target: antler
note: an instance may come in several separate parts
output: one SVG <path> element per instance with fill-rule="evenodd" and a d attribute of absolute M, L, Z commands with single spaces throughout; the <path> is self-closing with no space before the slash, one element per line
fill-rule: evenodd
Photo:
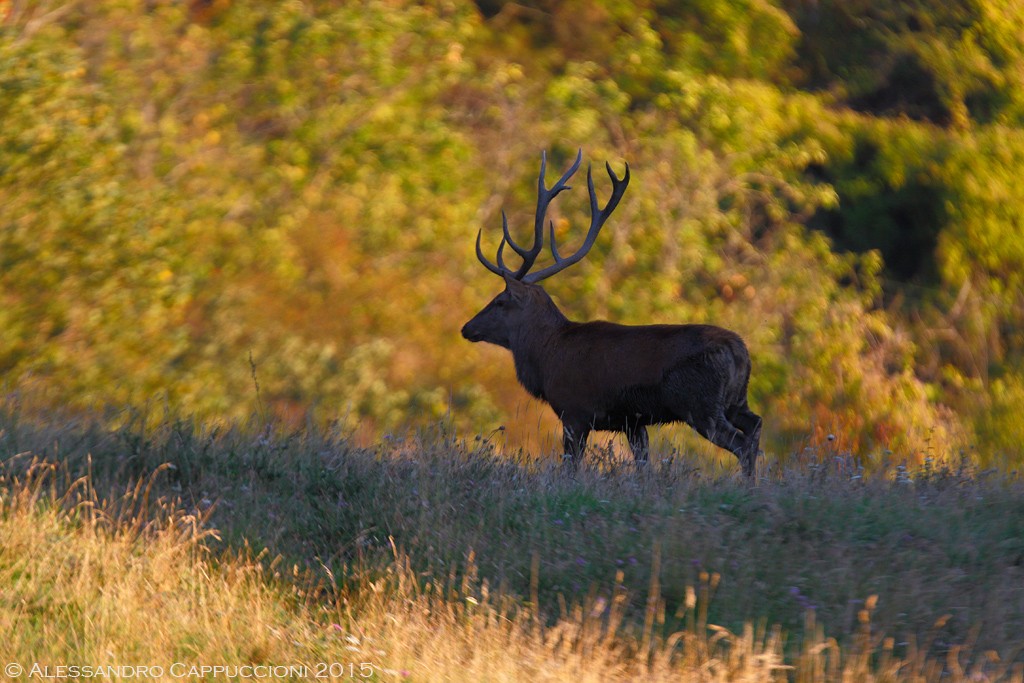
<path fill-rule="evenodd" d="M 487 269 L 499 275 L 509 275 L 516 280 L 527 282 L 537 282 L 536 273 L 528 279 L 524 276 L 534 264 L 544 245 L 544 218 L 548 211 L 548 206 L 562 190 L 571 189 L 566 183 L 579 168 L 583 160 L 583 150 L 580 150 L 571 166 L 550 189 L 544 186 L 544 173 L 547 169 L 548 159 L 547 153 L 541 152 L 541 173 L 537 183 L 537 214 L 534 220 L 534 245 L 527 250 L 516 244 L 509 232 L 508 218 L 502 210 L 502 229 L 504 236 L 498 250 L 498 265 L 486 260 L 480 248 L 480 238 L 483 233 L 482 229 L 476 233 L 476 256 Z M 582 259 L 593 244 L 593 238 L 597 237 L 598 224 L 596 228 L 592 225 L 593 236 L 588 236 L 585 250 L 566 259 L 564 265 L 554 269 L 550 267 L 544 270 L 544 278 L 565 267 Z M 621 188 L 616 185 L 612 198 L 602 214 L 601 223 L 606 219 L 621 198 L 629 179 L 629 166 L 626 166 L 626 179 Z M 507 243 L 522 259 L 522 265 L 514 272 L 506 266 L 502 254 Z M 597 200 L 594 195 L 594 184 L 588 167 L 587 174 L 587 182 L 590 187 L 591 205 L 596 214 Z M 560 260 L 554 241 L 554 223 L 551 227 L 552 240 L 551 251 L 555 258 L 556 266 Z M 608 171 L 614 184 L 618 180 L 608 166 Z"/>
<path fill-rule="evenodd" d="M 579 168 L 582 158 L 582 150 L 580 149 L 573 164 L 550 189 L 545 188 L 546 152 L 542 152 L 542 159 L 538 182 L 538 198 L 534 230 L 534 244 L 530 249 L 526 249 L 515 243 L 510 234 L 506 214 L 502 209 L 503 236 L 496 255 L 497 265 L 493 264 L 484 257 L 481 248 L 482 228 L 478 233 L 476 245 L 476 253 L 482 264 L 495 274 L 511 276 L 515 279 L 522 279 L 533 265 L 543 246 L 543 224 L 547 209 L 552 199 L 564 190 L 572 189 L 566 183 Z M 518 271 L 514 272 L 505 266 L 502 255 L 506 243 L 524 260 Z"/>
<path fill-rule="evenodd" d="M 566 258 L 561 257 L 557 249 L 553 223 L 550 224 L 550 246 L 555 263 L 541 270 L 521 278 L 524 282 L 535 283 L 552 275 L 559 272 L 583 259 L 592 247 L 602 226 L 617 206 L 623 195 L 629 182 L 630 176 L 628 162 L 625 167 L 624 177 L 620 180 L 606 161 L 606 168 L 613 185 L 613 191 L 604 209 L 598 210 L 598 202 L 592 177 L 592 170 L 589 164 L 587 177 L 592 219 L 591 224 L 583 244 L 578 251 Z"/>
<path fill-rule="evenodd" d="M 606 162 L 606 167 L 613 184 L 613 192 L 605 208 L 599 211 L 590 165 L 588 168 L 588 189 L 590 198 L 592 221 L 586 238 L 579 251 L 566 258 L 562 258 L 557 249 L 554 233 L 554 224 L 550 223 L 550 245 L 555 264 L 527 276 L 543 246 L 543 225 L 548 205 L 562 191 L 571 189 L 566 183 L 579 168 L 582 158 L 581 148 L 574 163 L 550 189 L 545 188 L 546 152 L 542 152 L 542 160 L 538 183 L 538 199 L 534 230 L 534 244 L 529 250 L 515 243 L 510 234 L 506 214 L 502 210 L 503 237 L 497 251 L 495 264 L 484 257 L 481 247 L 482 230 L 478 232 L 476 247 L 477 257 L 486 268 L 497 275 L 508 276 L 530 283 L 535 283 L 558 272 L 579 261 L 589 252 L 602 226 L 618 204 L 629 182 L 629 168 L 627 163 L 623 179 L 618 178 Z M 503 250 L 507 243 L 523 260 L 522 266 L 514 272 L 504 265 Z"/>

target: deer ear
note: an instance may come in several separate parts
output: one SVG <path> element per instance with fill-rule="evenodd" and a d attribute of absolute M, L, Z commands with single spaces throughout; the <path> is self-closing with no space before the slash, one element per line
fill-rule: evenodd
<path fill-rule="evenodd" d="M 526 286 L 520 281 L 508 274 L 503 274 L 506 286 L 506 290 L 514 301 L 521 301 L 524 297 L 526 293 Z"/>

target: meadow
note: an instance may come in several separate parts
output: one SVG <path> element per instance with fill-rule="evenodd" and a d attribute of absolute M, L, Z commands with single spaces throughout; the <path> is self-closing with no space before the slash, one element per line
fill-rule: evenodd
<path fill-rule="evenodd" d="M 314 427 L 283 433 L 258 422 L 227 427 L 173 418 L 151 423 L 124 413 L 117 429 L 84 418 L 24 415 L 10 402 L 0 414 L 0 627 L 8 665 L 63 679 L 99 674 L 142 677 L 138 669 L 111 671 L 101 667 L 145 667 L 148 678 L 221 680 L 244 677 L 389 681 L 838 680 L 1022 680 L 1024 674 L 1024 485 L 1015 473 L 980 471 L 955 460 L 865 474 L 851 454 L 805 452 L 781 465 L 769 455 L 753 484 L 734 470 L 676 453 L 639 469 L 609 449 L 592 448 L 582 469 L 570 473 L 555 459 L 503 453 L 480 437 L 464 438 L 447 425 L 360 449 L 342 434 Z"/>

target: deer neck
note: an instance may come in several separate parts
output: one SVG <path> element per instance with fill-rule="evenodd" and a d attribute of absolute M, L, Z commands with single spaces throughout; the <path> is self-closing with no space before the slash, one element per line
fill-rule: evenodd
<path fill-rule="evenodd" d="M 549 306 L 540 312 L 528 327 L 521 328 L 512 342 L 511 346 L 517 378 L 523 387 L 534 397 L 545 400 L 544 385 L 546 362 L 550 357 L 551 351 L 564 329 L 570 325 L 569 321 L 551 301 Z"/>

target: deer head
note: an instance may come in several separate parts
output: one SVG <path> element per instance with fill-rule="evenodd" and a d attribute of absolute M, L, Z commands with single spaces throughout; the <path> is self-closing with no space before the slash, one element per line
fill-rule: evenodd
<path fill-rule="evenodd" d="M 545 291 L 536 283 L 568 267 L 584 258 L 593 245 L 601 228 L 618 204 L 629 182 L 629 168 L 627 163 L 624 176 L 621 180 L 606 163 L 607 171 L 613 183 L 612 194 L 604 208 L 600 210 L 590 167 L 587 174 L 591 211 L 591 224 L 583 244 L 574 254 L 564 257 L 560 254 L 556 245 L 553 222 L 549 222 L 549 244 L 554 260 L 554 264 L 535 272 L 529 273 L 543 247 L 544 222 L 549 204 L 561 191 L 572 189 L 566 184 L 579 168 L 583 157 L 580 149 L 573 164 L 550 189 L 545 186 L 546 153 L 542 153 L 541 167 L 538 182 L 538 198 L 534 228 L 534 244 L 528 249 L 521 246 L 511 238 L 506 213 L 502 211 L 503 237 L 496 253 L 496 263 L 492 263 L 483 255 L 481 247 L 482 229 L 478 233 L 476 248 L 477 257 L 485 267 L 505 280 L 506 289 L 464 326 L 461 334 L 470 341 L 486 341 L 510 349 L 518 337 L 551 322 L 556 323 L 565 319 Z M 522 258 L 522 264 L 515 272 L 504 264 L 503 251 L 506 244 Z"/>

